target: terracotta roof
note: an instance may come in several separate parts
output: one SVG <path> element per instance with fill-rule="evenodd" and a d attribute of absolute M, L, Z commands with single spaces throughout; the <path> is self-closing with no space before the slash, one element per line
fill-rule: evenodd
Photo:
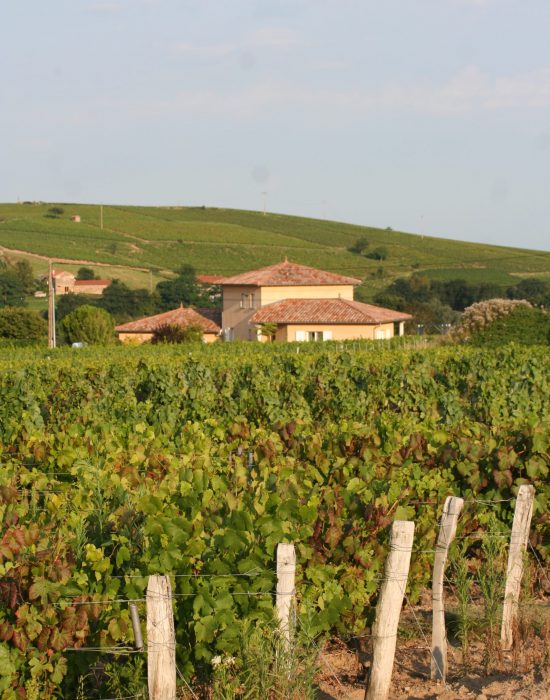
<path fill-rule="evenodd" d="M 197 275 L 196 278 L 199 283 L 204 284 L 220 284 L 225 281 L 226 277 L 219 275 Z"/>
<path fill-rule="evenodd" d="M 113 280 L 99 279 L 93 280 L 76 280 L 74 284 L 77 286 L 107 286 L 111 284 Z"/>
<path fill-rule="evenodd" d="M 286 261 L 270 266 L 223 279 L 222 285 L 279 286 L 340 285 L 360 285 L 361 280 L 324 271 L 285 260 Z"/>
<path fill-rule="evenodd" d="M 152 332 L 158 328 L 165 325 L 179 325 L 185 327 L 192 325 L 197 325 L 201 327 L 205 333 L 212 333 L 216 334 L 220 332 L 220 326 L 212 320 L 206 317 L 194 309 L 180 307 L 180 308 L 116 326 L 115 331 L 120 332 L 139 332 L 143 333 Z"/>
<path fill-rule="evenodd" d="M 301 323 L 321 324 L 325 323 L 338 324 L 376 324 L 397 321 L 403 321 L 413 318 L 410 314 L 400 312 L 356 301 L 339 299 L 287 299 L 264 306 L 253 315 L 250 320 L 253 323 L 276 323 L 280 324 Z"/>

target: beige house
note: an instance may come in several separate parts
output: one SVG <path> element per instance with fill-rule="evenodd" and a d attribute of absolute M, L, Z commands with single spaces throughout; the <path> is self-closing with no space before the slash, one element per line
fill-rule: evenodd
<path fill-rule="evenodd" d="M 261 269 L 226 278 L 221 281 L 223 296 L 222 326 L 225 339 L 266 340 L 259 328 L 263 323 L 276 325 L 275 339 L 288 341 L 327 340 L 340 340 L 360 338 L 381 339 L 404 334 L 404 322 L 412 317 L 408 314 L 354 301 L 353 289 L 361 280 L 286 261 Z"/>
<path fill-rule="evenodd" d="M 155 331 L 162 326 L 175 325 L 184 327 L 197 326 L 203 328 L 203 342 L 212 342 L 218 339 L 221 329 L 215 318 L 220 313 L 213 310 L 203 310 L 199 311 L 181 306 L 180 308 L 116 326 L 115 331 L 122 343 L 140 344 L 150 341 Z"/>
<path fill-rule="evenodd" d="M 103 292 L 112 282 L 111 280 L 76 280 L 75 275 L 67 271 L 59 271 L 55 270 L 53 274 L 56 295 L 73 294 L 101 295 Z"/>

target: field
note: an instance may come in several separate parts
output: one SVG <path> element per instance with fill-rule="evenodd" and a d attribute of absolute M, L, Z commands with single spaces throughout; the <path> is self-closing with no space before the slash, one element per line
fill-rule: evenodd
<path fill-rule="evenodd" d="M 402 339 L 386 345 L 365 342 L 269 346 L 237 344 L 195 348 L 121 348 L 48 351 L 22 348 L 0 358 L 0 663 L 0 698 L 74 698 L 79 687 L 87 698 L 124 697 L 112 688 L 140 682 L 140 655 L 127 652 L 133 641 L 127 601 L 136 600 L 143 617 L 143 597 L 149 573 L 170 574 L 175 592 L 177 663 L 183 678 L 197 688 L 210 677 L 213 656 L 238 655 L 246 625 L 268 624 L 273 610 L 274 551 L 278 542 L 295 542 L 298 562 L 298 622 L 317 643 L 330 635 L 348 643 L 370 628 L 387 550 L 387 530 L 393 519 L 415 519 L 416 536 L 407 594 L 415 606 L 429 581 L 438 518 L 446 495 L 461 494 L 469 501 L 458 530 L 474 575 L 483 565 L 485 532 L 504 538 L 511 525 L 511 503 L 520 483 L 532 483 L 536 490 L 531 546 L 539 561 L 548 563 L 548 484 L 550 432 L 550 358 L 545 348 L 508 347 L 492 351 L 460 347 L 404 347 Z M 545 571 L 533 568 L 533 593 L 540 594 Z"/>
<path fill-rule="evenodd" d="M 493 281 L 506 286 L 517 283 L 522 277 L 550 275 L 550 253 L 469 243 L 328 221 L 246 211 L 194 207 L 144 207 L 104 206 L 103 211 L 104 228 L 100 229 L 100 208 L 94 205 L 62 204 L 63 214 L 54 219 L 48 215 L 49 204 L 0 204 L 0 246 L 43 256 L 87 261 L 123 267 L 103 270 L 135 284 L 143 284 L 142 278 L 129 268 L 152 269 L 156 279 L 160 273 L 166 275 L 183 264 L 192 264 L 200 274 L 233 274 L 278 262 L 286 256 L 297 262 L 364 279 L 367 287 L 372 294 L 398 276 L 407 276 L 414 272 L 424 272 L 435 278 L 459 277 L 469 281 Z M 371 250 L 381 245 L 389 251 L 386 261 L 373 260 L 349 252 L 348 248 L 361 236 L 368 238 Z M 75 213 L 81 216 L 81 223 L 72 223 L 69 217 Z M 127 268 L 129 276 L 124 276 L 122 268 Z"/>

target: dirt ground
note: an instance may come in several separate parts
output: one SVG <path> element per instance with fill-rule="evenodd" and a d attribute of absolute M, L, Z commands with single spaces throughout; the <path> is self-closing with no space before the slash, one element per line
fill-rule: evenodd
<path fill-rule="evenodd" d="M 483 667 L 483 657 L 485 645 L 478 642 L 472 645 L 468 670 L 463 667 L 460 648 L 449 645 L 448 656 L 449 670 L 446 685 L 430 681 L 430 653 L 423 637 L 416 639 L 398 639 L 390 696 L 390 700 L 458 700 L 499 698 L 503 700 L 550 700 L 550 667 L 547 640 L 539 638 L 527 640 L 522 652 L 501 652 L 494 662 L 494 670 L 486 676 Z M 368 681 L 368 657 L 364 668 L 358 659 L 358 655 L 341 643 L 335 643 L 329 646 L 321 658 L 321 671 L 319 681 L 319 700 L 363 700 Z"/>

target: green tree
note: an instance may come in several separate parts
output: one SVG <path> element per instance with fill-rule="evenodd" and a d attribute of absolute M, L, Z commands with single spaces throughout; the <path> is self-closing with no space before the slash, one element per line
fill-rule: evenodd
<path fill-rule="evenodd" d="M 35 341 L 47 337 L 47 322 L 37 312 L 26 309 L 10 307 L 5 307 L 0 310 L 0 337 L 9 339 L 31 341 Z"/>
<path fill-rule="evenodd" d="M 85 305 L 94 306 L 98 306 L 99 298 L 88 295 L 70 293 L 58 296 L 56 299 L 56 321 L 59 322 L 63 320 L 66 316 L 78 308 Z"/>
<path fill-rule="evenodd" d="M 258 329 L 263 337 L 268 338 L 268 342 L 274 342 L 276 333 L 278 327 L 276 323 L 266 322 L 258 325 Z"/>
<path fill-rule="evenodd" d="M 88 267 L 81 267 L 77 272 L 76 276 L 76 280 L 94 280 L 99 278 L 95 273 L 93 269 Z"/>
<path fill-rule="evenodd" d="M 151 344 L 176 344 L 192 342 L 201 342 L 203 338 L 203 329 L 197 325 L 182 326 L 177 324 L 164 324 L 156 329 L 151 340 Z"/>
<path fill-rule="evenodd" d="M 103 292 L 98 302 L 98 306 L 104 309 L 115 317 L 118 322 L 123 322 L 133 319 L 154 314 L 158 310 L 159 302 L 157 295 L 152 295 L 145 289 L 131 289 L 125 284 L 119 280 L 115 279 Z"/>
<path fill-rule="evenodd" d="M 78 308 L 66 316 L 61 323 L 61 329 L 64 337 L 69 344 L 76 342 L 84 342 L 90 344 L 95 344 L 104 345 L 114 341 L 114 318 L 107 311 L 88 305 L 83 305 Z"/>
<path fill-rule="evenodd" d="M 521 280 L 518 284 L 512 287 L 508 288 L 507 293 L 508 298 L 513 299 L 524 299 L 535 305 L 548 307 L 550 304 L 550 283 L 536 278 Z"/>
<path fill-rule="evenodd" d="M 379 260 L 386 260 L 389 254 L 387 248 L 383 246 L 380 246 L 367 253 L 366 252 L 366 257 L 370 259 Z"/>
<path fill-rule="evenodd" d="M 25 297 L 26 292 L 24 284 L 15 270 L 7 268 L 4 272 L 0 273 L 0 307 L 5 306 L 24 306 L 27 304 Z"/>
<path fill-rule="evenodd" d="M 362 255 L 368 248 L 370 244 L 369 240 L 364 236 L 362 236 L 356 240 L 355 243 L 348 248 L 348 251 L 354 253 Z"/>
<path fill-rule="evenodd" d="M 31 294 L 37 289 L 37 282 L 35 278 L 33 269 L 28 260 L 24 259 L 16 262 L 14 269 L 15 272 L 19 278 L 27 294 Z"/>
<path fill-rule="evenodd" d="M 202 288 L 197 281 L 195 271 L 193 267 L 189 265 L 185 265 L 177 271 L 178 276 L 174 279 L 165 281 L 158 283 L 156 288 L 160 298 L 161 310 L 168 310 L 176 308 L 181 304 L 185 306 L 196 306 L 211 307 L 212 303 Z"/>

